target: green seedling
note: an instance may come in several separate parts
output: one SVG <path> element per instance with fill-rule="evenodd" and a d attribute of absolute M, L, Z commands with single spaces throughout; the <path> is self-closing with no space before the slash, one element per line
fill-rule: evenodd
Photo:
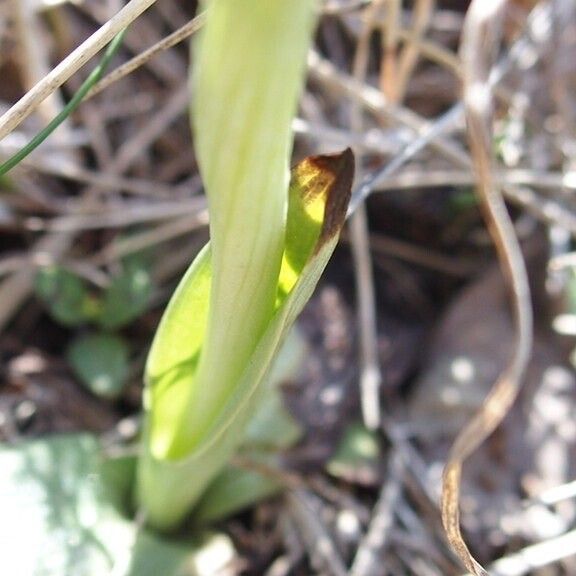
<path fill-rule="evenodd" d="M 108 399 L 114 399 L 122 394 L 129 371 L 129 351 L 124 339 L 117 335 L 104 333 L 92 333 L 75 338 L 67 349 L 67 357 L 72 369 L 81 382 L 95 395 Z"/>
<path fill-rule="evenodd" d="M 270 366 L 291 325 L 309 298 L 335 246 L 346 215 L 354 164 L 351 152 L 308 159 L 297 166 L 290 177 L 288 167 L 293 141 L 291 126 L 303 80 L 306 55 L 313 31 L 315 1 L 307 0 L 262 2 L 258 0 L 216 0 L 205 3 L 206 22 L 193 52 L 192 121 L 196 152 L 210 207 L 210 241 L 191 266 L 169 304 L 156 335 L 146 366 L 145 425 L 143 450 L 138 469 L 137 499 L 150 525 L 163 530 L 173 529 L 182 523 L 242 441 L 248 425 L 261 400 Z"/>

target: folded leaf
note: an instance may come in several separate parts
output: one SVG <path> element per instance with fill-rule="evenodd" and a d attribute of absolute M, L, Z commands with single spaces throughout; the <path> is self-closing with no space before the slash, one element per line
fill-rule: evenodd
<path fill-rule="evenodd" d="M 336 245 L 345 217 L 352 183 L 354 162 L 351 150 L 338 155 L 313 157 L 305 160 L 294 169 L 290 187 L 287 231 L 275 311 L 264 333 L 256 345 L 242 373 L 236 382 L 229 383 L 230 395 L 193 449 L 183 457 L 174 458 L 167 440 L 174 436 L 171 426 L 185 416 L 182 412 L 187 389 L 192 383 L 205 332 L 209 304 L 210 282 L 210 252 L 208 247 L 198 256 L 178 288 L 159 327 L 148 361 L 146 408 L 148 415 L 145 431 L 145 453 L 140 463 L 138 479 L 139 501 L 145 509 L 149 523 L 159 528 L 168 529 L 178 526 L 198 500 L 210 481 L 222 468 L 242 440 L 246 426 L 257 405 L 262 387 L 273 360 L 288 330 L 310 297 Z"/>

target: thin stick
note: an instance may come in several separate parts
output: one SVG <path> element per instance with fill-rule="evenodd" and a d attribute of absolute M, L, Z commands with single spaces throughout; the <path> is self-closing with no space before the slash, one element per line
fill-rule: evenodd
<path fill-rule="evenodd" d="M 459 124 L 461 109 L 456 105 L 434 122 L 430 124 L 428 129 L 420 133 L 419 136 L 409 142 L 396 154 L 392 160 L 380 169 L 366 175 L 354 191 L 349 206 L 349 214 L 353 213 L 359 204 L 367 198 L 371 192 L 376 182 L 387 179 L 427 146 L 432 146 L 442 138 L 444 134 L 453 130 Z M 469 167 L 469 162 L 463 158 L 460 164 Z"/>
<path fill-rule="evenodd" d="M 192 213 L 163 222 L 159 225 L 152 228 L 148 228 L 144 231 L 125 238 L 117 239 L 108 244 L 90 258 L 91 264 L 100 265 L 112 262 L 124 258 L 129 255 L 174 239 L 180 236 L 188 235 L 194 230 L 206 223 L 199 219 L 197 213 Z"/>
<path fill-rule="evenodd" d="M 399 102 L 403 101 L 405 97 L 409 81 L 418 61 L 420 54 L 420 46 L 418 40 L 421 40 L 430 23 L 434 10 L 435 0 L 418 0 L 415 4 L 413 11 L 413 24 L 412 29 L 413 37 L 415 41 L 411 41 L 405 46 L 400 54 L 397 68 L 396 81 L 396 97 Z M 400 29 L 395 33 L 399 36 Z"/>
<path fill-rule="evenodd" d="M 21 61 L 21 72 L 24 88 L 28 89 L 49 73 L 48 52 L 42 42 L 38 41 L 41 30 L 39 22 L 37 1 L 32 0 L 11 0 L 10 5 L 17 33 L 19 49 L 18 54 Z M 63 103 L 59 95 L 54 93 L 51 98 L 46 99 L 39 111 L 43 119 L 47 122 L 62 110 Z"/>
<path fill-rule="evenodd" d="M 367 428 L 374 430 L 380 426 L 380 405 L 379 392 L 382 380 L 378 355 L 377 325 L 376 321 L 377 315 L 366 208 L 363 202 L 357 205 L 357 209 L 351 217 L 350 228 L 352 251 L 355 268 L 356 289 L 358 294 L 359 331 L 360 341 L 360 384 L 362 415 Z M 367 72 L 370 39 L 372 34 L 375 11 L 379 9 L 380 2 L 376 1 L 366 11 L 366 18 L 356 51 L 353 66 L 354 79 L 359 82 L 363 81 Z M 362 110 L 357 100 L 352 103 L 351 122 L 353 132 L 357 134 L 362 132 Z M 357 173 L 361 173 L 362 155 L 360 150 L 355 150 L 356 154 Z"/>
<path fill-rule="evenodd" d="M 196 32 L 204 25 L 205 19 L 205 13 L 201 13 L 185 25 L 151 47 L 111 72 L 94 86 L 85 98 L 89 99 L 94 96 L 140 67 L 150 60 L 157 54 L 170 48 L 181 42 Z"/>
<path fill-rule="evenodd" d="M 400 500 L 402 489 L 402 482 L 403 464 L 402 457 L 399 451 L 394 451 L 390 459 L 388 478 L 384 483 L 381 489 L 378 500 L 375 505 L 371 521 L 365 536 L 361 541 L 349 572 L 349 576 L 368 576 L 378 573 L 378 563 L 389 541 L 394 522 L 394 514 Z"/>
<path fill-rule="evenodd" d="M 168 127 L 180 116 L 184 114 L 189 104 L 189 91 L 187 83 L 182 83 L 182 85 L 174 89 L 174 91 L 162 106 L 147 123 L 128 140 L 124 142 L 117 152 L 115 158 L 108 167 L 108 171 L 116 174 L 125 172 L 131 166 L 141 157 L 143 151 L 163 134 L 165 134 Z"/>
<path fill-rule="evenodd" d="M 535 570 L 550 565 L 563 559 L 576 554 L 576 529 L 562 535 L 539 543 L 528 546 L 516 552 L 502 558 L 494 562 L 490 567 L 490 572 L 496 576 L 524 576 L 527 574 L 533 574 Z"/>
<path fill-rule="evenodd" d="M 382 24 L 383 44 L 382 48 L 383 52 L 380 70 L 380 87 L 383 93 L 390 102 L 395 103 L 399 102 L 397 91 L 398 41 L 398 36 L 397 32 L 400 27 L 401 12 L 402 4 L 401 0 L 386 0 L 386 14 Z"/>
<path fill-rule="evenodd" d="M 334 576 L 347 576 L 347 571 L 345 565 L 333 540 L 322 520 L 318 509 L 320 505 L 314 496 L 305 490 L 297 488 L 288 492 L 287 497 L 289 506 L 295 521 L 302 531 L 305 545 L 309 548 L 312 558 L 320 564 L 323 571 Z"/>
<path fill-rule="evenodd" d="M 108 173 L 87 169 L 73 165 L 53 165 L 48 157 L 41 160 L 31 159 L 25 159 L 22 165 L 32 168 L 38 172 L 92 186 L 100 190 L 112 190 L 126 192 L 134 195 L 147 196 L 159 198 L 174 198 L 180 192 L 180 185 L 176 186 L 153 180 L 123 177 Z"/>
<path fill-rule="evenodd" d="M 418 33 L 401 27 L 397 32 L 400 39 L 405 42 L 410 43 L 411 47 L 417 50 L 420 55 L 424 56 L 431 61 L 446 69 L 457 77 L 461 76 L 460 62 L 454 54 L 442 46 L 430 40 L 423 37 Z M 406 87 L 399 88 L 399 93 L 403 95 Z M 405 73 L 401 67 L 399 72 Z"/>
<path fill-rule="evenodd" d="M 40 231 L 47 230 L 51 232 L 75 232 L 98 229 L 114 229 L 149 222 L 158 222 L 186 215 L 196 215 L 198 225 L 205 225 L 207 221 L 207 214 L 204 197 L 198 197 L 175 202 L 157 202 L 150 206 L 139 202 L 137 206 L 133 204 L 129 209 L 121 210 L 118 205 L 96 214 L 91 215 L 82 213 L 63 216 L 46 221 L 36 217 L 27 219 L 24 223 L 27 229 L 34 231 Z"/>
<path fill-rule="evenodd" d="M 371 234 L 370 241 L 373 251 L 377 254 L 383 254 L 394 257 L 432 269 L 442 273 L 466 278 L 474 274 L 478 269 L 477 264 L 467 258 L 460 258 L 445 256 L 432 250 L 421 247 L 390 237 L 380 234 Z"/>
<path fill-rule="evenodd" d="M 451 545 L 469 571 L 478 576 L 488 574 L 473 557 L 464 541 L 460 530 L 459 507 L 460 483 L 463 463 L 495 429 L 506 415 L 518 393 L 525 370 L 530 357 L 532 341 L 532 316 L 528 280 L 522 254 L 501 193 L 496 183 L 493 168 L 492 141 L 491 127 L 493 95 L 488 81 L 491 67 L 492 52 L 499 43 L 499 30 L 497 25 L 501 19 L 506 0 L 498 0 L 488 3 L 484 0 L 474 0 L 466 16 L 462 36 L 461 56 L 464 64 L 464 101 L 473 160 L 478 181 L 477 190 L 484 209 L 489 230 L 494 240 L 502 267 L 512 288 L 514 318 L 517 335 L 513 356 L 508 367 L 497 380 L 480 410 L 459 435 L 453 445 L 444 472 L 442 502 L 442 518 Z"/>

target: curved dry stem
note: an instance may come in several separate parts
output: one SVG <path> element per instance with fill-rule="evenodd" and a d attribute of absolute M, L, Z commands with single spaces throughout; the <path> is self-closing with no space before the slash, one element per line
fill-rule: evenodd
<path fill-rule="evenodd" d="M 79 69 L 142 13 L 152 5 L 156 0 L 131 0 L 128 4 L 77 48 L 30 90 L 0 118 L 0 140 L 9 134 L 45 100 L 48 96 L 54 92 Z"/>
<path fill-rule="evenodd" d="M 514 352 L 508 367 L 497 380 L 482 407 L 469 424 L 461 431 L 452 448 L 445 468 L 442 499 L 442 517 L 450 544 L 468 569 L 478 576 L 488 574 L 473 557 L 463 539 L 459 524 L 459 499 L 462 464 L 498 426 L 510 408 L 519 391 L 531 351 L 532 337 L 532 316 L 527 275 L 520 247 L 494 174 L 494 162 L 492 152 L 492 107 L 493 99 L 489 81 L 493 53 L 499 44 L 499 25 L 506 0 L 497 0 L 489 3 L 484 0 L 474 0 L 467 14 L 463 28 L 461 54 L 464 70 L 464 100 L 469 138 L 477 181 L 477 188 L 489 230 L 495 243 L 502 268 L 510 284 L 513 297 L 514 321 L 517 335 Z"/>

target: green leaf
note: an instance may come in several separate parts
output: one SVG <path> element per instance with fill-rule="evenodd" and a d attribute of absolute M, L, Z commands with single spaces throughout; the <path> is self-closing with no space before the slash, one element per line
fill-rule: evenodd
<path fill-rule="evenodd" d="M 299 441 L 303 433 L 301 426 L 297 423 L 285 407 L 280 389 L 282 385 L 298 377 L 301 371 L 307 350 L 306 343 L 297 326 L 293 326 L 289 331 L 282 346 L 273 362 L 270 372 L 266 380 L 261 400 L 254 415 L 251 419 L 245 432 L 242 447 L 243 451 L 276 451 L 289 448 Z"/>
<path fill-rule="evenodd" d="M 52 317 L 57 321 L 65 326 L 74 327 L 81 325 L 93 318 L 97 310 L 97 304 L 90 295 L 85 282 L 76 275 L 58 266 L 49 266 L 40 269 L 35 280 L 35 292 L 39 299 L 43 301 Z"/>
<path fill-rule="evenodd" d="M 105 330 L 115 330 L 128 324 L 144 313 L 148 307 L 153 288 L 147 259 L 143 257 L 134 257 L 124 262 L 122 272 L 113 278 L 112 282 L 105 293 L 101 311 L 98 317 L 98 322 Z"/>
<path fill-rule="evenodd" d="M 113 460 L 105 459 L 97 438 L 86 434 L 49 437 L 0 450 L 0 508 L 2 512 L 0 531 L 2 573 L 12 576 L 99 576 L 111 574 L 116 576 L 210 576 L 215 573 L 215 562 L 220 566 L 234 554 L 230 541 L 224 536 L 205 536 L 189 541 L 167 541 L 139 528 L 137 523 L 124 516 L 116 505 L 126 498 L 126 490 L 133 482 L 133 461 L 126 459 Z"/>
<path fill-rule="evenodd" d="M 291 447 L 300 439 L 303 433 L 301 428 L 284 407 L 280 391 L 280 385 L 297 376 L 300 371 L 306 350 L 306 344 L 296 327 L 293 327 L 276 358 L 266 382 L 262 399 L 253 418 L 249 422 L 240 451 L 241 456 L 250 463 L 264 464 L 269 470 L 279 466 L 278 451 Z M 217 476 L 203 495 L 198 506 L 194 512 L 194 521 L 196 525 L 218 521 L 252 506 L 265 499 L 278 493 L 283 486 L 274 478 L 255 470 L 242 468 L 231 464 Z"/>
<path fill-rule="evenodd" d="M 282 487 L 278 481 L 257 471 L 243 469 L 232 465 L 221 472 L 209 486 L 194 513 L 193 521 L 195 525 L 203 525 L 220 521 L 249 508 L 263 500 L 279 493 Z M 268 454 L 264 456 L 260 455 L 259 460 L 263 460 L 267 467 L 274 469 L 277 465 L 276 458 Z M 250 461 L 258 461 L 253 456 Z"/>
<path fill-rule="evenodd" d="M 95 395 L 111 399 L 118 397 L 123 392 L 129 370 L 129 353 L 127 345 L 121 337 L 110 334 L 99 333 L 85 335 L 77 338 L 73 341 L 67 351 L 67 356 L 73 370 L 82 383 Z"/>
<path fill-rule="evenodd" d="M 374 479 L 377 475 L 377 469 L 380 459 L 380 448 L 377 435 L 357 422 L 347 427 L 335 453 L 327 465 L 327 469 L 333 476 L 347 480 L 360 481 Z"/>
<path fill-rule="evenodd" d="M 243 439 L 245 430 L 259 402 L 270 367 L 290 327 L 311 295 L 335 247 L 344 221 L 351 188 L 354 161 L 350 150 L 339 155 L 308 158 L 294 170 L 289 202 L 300 204 L 288 210 L 294 221 L 288 223 L 288 230 L 300 230 L 302 234 L 287 234 L 284 258 L 278 284 L 278 296 L 275 313 L 257 344 L 240 378 L 231 384 L 231 393 L 209 428 L 202 433 L 199 443 L 183 457 L 174 458 L 169 449 L 174 423 L 183 419 L 182 406 L 194 377 L 194 372 L 203 341 L 209 304 L 210 280 L 210 253 L 207 247 L 196 259 L 177 290 L 164 315 L 151 350 L 146 371 L 148 389 L 146 395 L 147 424 L 145 428 L 145 452 L 139 466 L 138 495 L 152 525 L 166 530 L 179 524 Z"/>

